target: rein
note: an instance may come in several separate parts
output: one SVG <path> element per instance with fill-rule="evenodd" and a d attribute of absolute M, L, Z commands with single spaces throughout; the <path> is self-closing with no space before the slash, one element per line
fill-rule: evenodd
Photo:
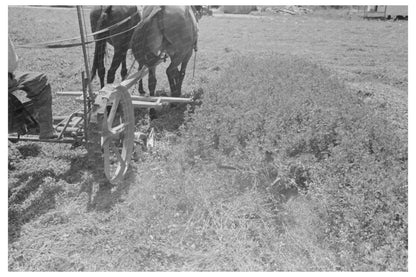
<path fill-rule="evenodd" d="M 60 40 L 52 41 L 40 43 L 29 44 L 23 45 L 17 45 L 14 47 L 19 48 L 68 48 L 73 47 L 80 46 L 83 44 L 81 43 L 76 43 L 60 44 L 60 43 L 68 41 L 76 40 L 80 40 L 80 37 L 73 37 L 75 38 L 71 38 Z M 138 10 L 137 12 L 121 21 L 111 26 L 96 32 L 89 34 L 86 35 L 86 37 L 90 37 L 99 34 L 110 31 L 123 24 L 130 20 L 135 15 L 140 12 Z M 141 21 L 138 24 L 126 30 L 113 35 L 108 36 L 100 39 L 93 39 L 95 40 L 85 42 L 85 44 L 89 44 L 95 42 L 108 39 L 124 33 L 129 31 L 133 29 L 138 26 L 138 25 Z"/>

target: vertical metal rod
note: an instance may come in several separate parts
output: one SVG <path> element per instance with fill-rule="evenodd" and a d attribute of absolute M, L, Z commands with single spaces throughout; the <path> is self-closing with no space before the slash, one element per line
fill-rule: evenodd
<path fill-rule="evenodd" d="M 89 142 L 88 141 L 88 107 L 87 103 L 88 99 L 87 98 L 87 94 L 86 90 L 87 90 L 86 82 L 88 82 L 88 81 L 85 77 L 85 73 L 83 70 L 82 75 L 82 80 L 83 96 L 84 114 L 83 118 L 84 122 L 84 133 L 85 143 Z"/>
<path fill-rule="evenodd" d="M 88 63 L 88 58 L 85 43 L 85 38 L 83 24 L 81 10 L 81 6 L 77 6 L 78 19 L 79 23 L 80 32 L 82 47 L 84 59 L 85 69 L 86 70 L 87 82 L 89 92 L 89 96 L 90 100 L 93 100 L 93 96 L 91 82 L 90 73 Z"/>

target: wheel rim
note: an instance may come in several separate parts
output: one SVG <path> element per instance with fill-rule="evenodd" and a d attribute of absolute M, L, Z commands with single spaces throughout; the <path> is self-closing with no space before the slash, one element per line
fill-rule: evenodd
<path fill-rule="evenodd" d="M 104 111 L 102 125 L 101 145 L 103 153 L 104 171 L 107 178 L 112 184 L 121 180 L 122 180 L 126 173 L 130 162 L 134 144 L 134 115 L 130 94 L 125 90 L 117 90 L 116 92 L 111 94 L 107 100 L 106 107 L 110 107 Z"/>

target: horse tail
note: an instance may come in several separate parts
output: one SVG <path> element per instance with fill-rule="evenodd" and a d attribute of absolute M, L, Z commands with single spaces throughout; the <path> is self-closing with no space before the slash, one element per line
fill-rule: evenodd
<path fill-rule="evenodd" d="M 158 19 L 157 14 L 148 20 L 143 20 L 141 24 L 138 25 L 134 31 L 131 41 L 131 48 L 134 56 L 138 63 L 146 65 L 147 67 L 151 67 L 161 58 L 155 54 L 158 47 L 160 48 L 163 40 L 163 35 L 157 26 L 155 30 L 155 23 Z M 153 49 L 148 45 L 152 44 Z"/>
<path fill-rule="evenodd" d="M 130 48 L 132 49 L 133 55 L 135 58 L 139 63 L 140 64 L 144 64 L 143 58 L 144 59 L 143 53 L 146 51 L 146 43 L 147 39 L 146 35 L 149 24 L 149 22 L 142 22 L 142 24 L 139 24 L 135 29 L 132 36 L 130 43 Z"/>
<path fill-rule="evenodd" d="M 131 15 L 130 26 L 132 27 L 137 25 L 141 20 L 142 19 L 141 16 L 140 12 L 139 12 L 136 7 L 136 10 L 134 14 L 132 15 Z"/>

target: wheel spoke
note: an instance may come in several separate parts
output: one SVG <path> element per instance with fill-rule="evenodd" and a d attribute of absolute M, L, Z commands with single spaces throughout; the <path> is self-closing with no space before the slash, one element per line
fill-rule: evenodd
<path fill-rule="evenodd" d="M 128 126 L 129 124 L 124 122 L 124 123 L 121 124 L 117 126 L 110 129 L 110 132 L 114 135 L 118 136 L 125 131 L 125 130 Z"/>
<path fill-rule="evenodd" d="M 120 153 L 120 152 L 119 148 L 110 141 L 106 140 L 108 142 L 103 145 L 104 159 L 104 163 L 106 171 L 106 175 L 111 179 L 113 177 L 118 175 L 119 173 L 124 172 L 127 166 L 127 162 L 125 161 Z M 113 159 L 116 158 L 116 161 Z M 111 152 L 110 150 L 111 147 Z"/>
<path fill-rule="evenodd" d="M 124 164 L 125 162 L 122 157 L 120 153 L 118 148 L 113 144 L 111 144 L 111 147 L 117 159 L 120 163 L 120 164 Z"/>
<path fill-rule="evenodd" d="M 114 120 L 119 104 L 120 100 L 120 96 L 116 94 L 116 96 L 111 107 L 111 109 L 107 120 L 108 124 L 108 126 L 112 126 Z"/>
<path fill-rule="evenodd" d="M 104 141 L 102 147 L 103 151 L 104 163 L 104 168 L 106 169 L 110 168 L 109 153 L 109 145 L 108 141 Z M 107 175 L 107 172 L 106 173 Z"/>
<path fill-rule="evenodd" d="M 113 128 L 103 131 L 103 144 L 108 141 L 121 139 L 120 138 L 122 133 L 123 134 L 126 130 L 126 128 L 130 125 L 127 123 L 123 123 Z"/>
<path fill-rule="evenodd" d="M 118 148 L 113 144 L 111 144 L 111 147 L 118 161 L 118 164 L 115 166 L 117 167 L 116 171 L 119 172 L 125 172 L 127 165 L 127 164 L 126 160 L 124 160 L 120 153 Z"/>

